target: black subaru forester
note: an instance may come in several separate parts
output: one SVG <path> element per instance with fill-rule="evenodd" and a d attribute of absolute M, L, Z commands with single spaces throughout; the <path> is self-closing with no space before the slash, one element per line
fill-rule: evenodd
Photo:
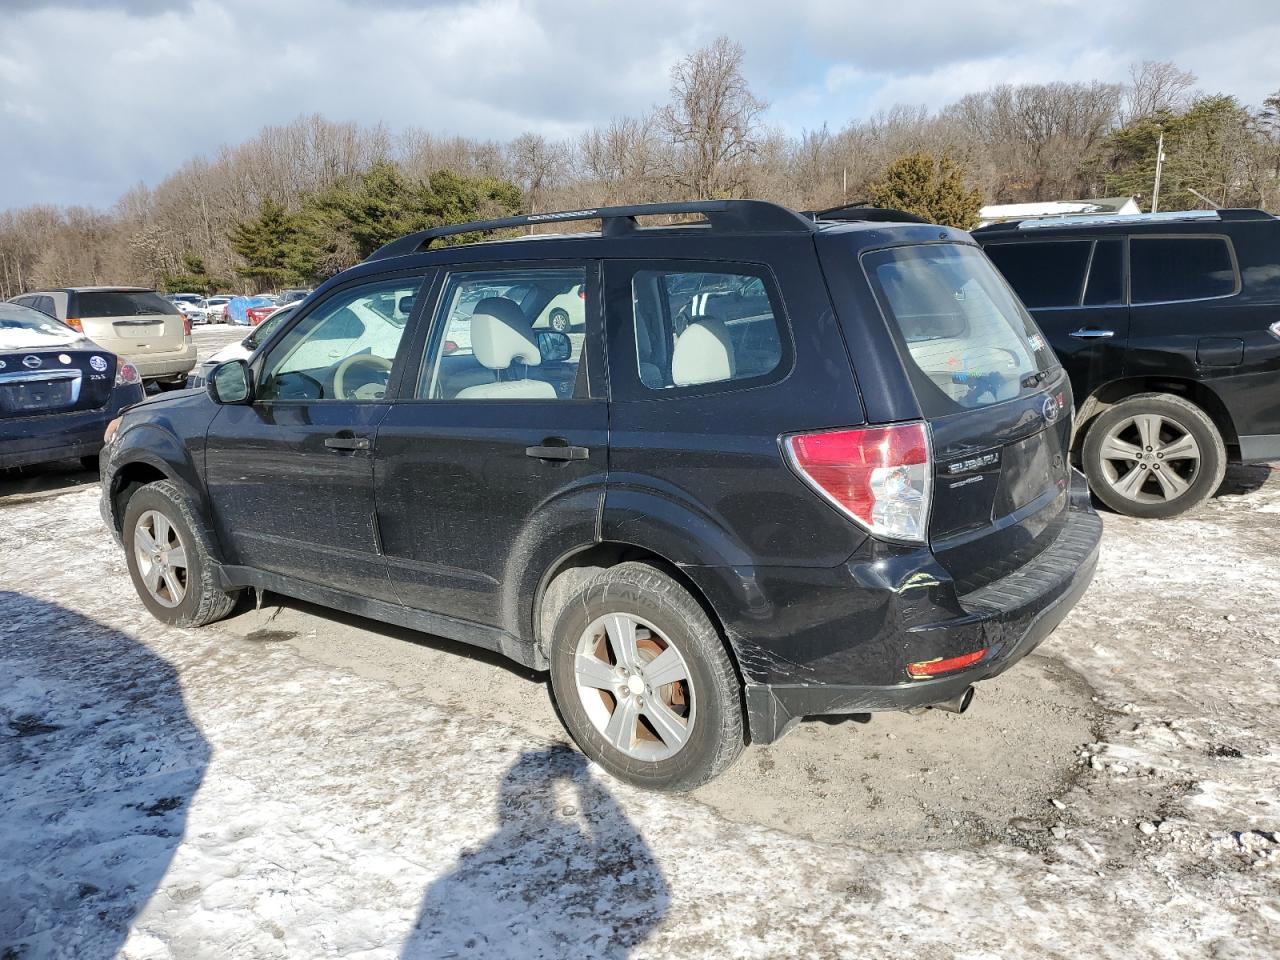
<path fill-rule="evenodd" d="M 485 647 L 546 671 L 565 725 L 583 751 L 616 776 L 653 789 L 690 789 L 726 769 L 747 742 L 770 743 L 805 716 L 933 706 L 963 712 L 978 681 L 1001 673 L 1043 641 L 1080 597 L 1093 575 L 1101 529 L 1082 478 L 1068 463 L 1073 401 L 1064 371 L 1023 307 L 968 234 L 871 209 L 842 209 L 806 216 L 763 201 L 708 201 L 545 214 L 440 228 L 402 238 L 322 286 L 251 357 L 215 368 L 206 390 L 164 395 L 135 407 L 113 426 L 102 466 L 103 516 L 126 551 L 131 577 L 147 609 L 169 624 L 202 625 L 228 615 L 245 587 L 273 591 Z M 511 238 L 431 249 L 444 236 L 587 218 L 601 221 L 599 233 Z M 637 219 L 657 215 L 691 222 L 648 226 Z"/>

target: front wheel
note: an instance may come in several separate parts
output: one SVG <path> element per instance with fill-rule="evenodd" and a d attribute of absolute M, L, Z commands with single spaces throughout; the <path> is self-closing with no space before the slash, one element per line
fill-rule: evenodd
<path fill-rule="evenodd" d="M 553 331 L 564 333 L 570 328 L 570 318 L 567 312 L 561 308 L 554 308 L 549 315 L 549 325 Z"/>
<path fill-rule="evenodd" d="M 238 595 L 218 588 L 206 540 L 187 500 L 171 481 L 159 481 L 144 486 L 130 497 L 123 517 L 123 537 L 128 569 L 138 595 L 150 613 L 163 622 L 178 626 L 201 626 L 223 618 L 233 609 Z"/>
<path fill-rule="evenodd" d="M 675 581 L 647 564 L 624 563 L 599 573 L 570 597 L 554 627 L 550 650 L 552 690 L 562 721 L 582 751 L 616 777 L 641 787 L 665 791 L 689 791 L 728 769 L 745 745 L 738 679 L 718 633 L 700 605 Z"/>
<path fill-rule="evenodd" d="M 1175 517 L 1203 503 L 1221 485 L 1226 465 L 1226 452 L 1220 433 L 1206 413 L 1194 404 L 1171 394 L 1139 394 L 1110 407 L 1090 424 L 1082 451 L 1083 467 L 1093 492 L 1104 504 L 1119 513 L 1135 517 L 1161 519 Z"/>

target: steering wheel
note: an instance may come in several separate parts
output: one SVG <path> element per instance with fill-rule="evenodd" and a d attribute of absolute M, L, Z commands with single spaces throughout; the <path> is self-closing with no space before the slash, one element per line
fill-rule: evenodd
<path fill-rule="evenodd" d="M 333 385 L 335 398 L 353 400 L 379 400 L 385 396 L 386 387 L 392 368 L 392 362 L 382 357 L 372 354 L 356 354 L 340 362 L 334 372 Z M 353 390 L 347 391 L 345 379 L 354 367 L 368 367 L 375 375 L 380 375 L 381 382 L 366 382 L 358 384 Z"/>

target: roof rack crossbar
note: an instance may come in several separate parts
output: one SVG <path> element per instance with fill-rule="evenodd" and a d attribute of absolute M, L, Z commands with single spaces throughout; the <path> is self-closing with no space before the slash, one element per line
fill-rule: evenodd
<path fill-rule="evenodd" d="M 887 222 L 930 223 L 927 219 L 900 209 L 876 206 L 868 202 L 856 202 L 805 214 L 814 220 L 837 221 Z"/>
<path fill-rule="evenodd" d="M 643 230 L 703 228 L 719 233 L 811 233 L 814 228 L 812 223 L 789 209 L 767 201 L 751 200 L 712 200 L 615 206 L 532 214 L 441 226 L 407 235 L 383 246 L 370 255 L 366 262 L 416 253 L 429 248 L 434 239 L 478 232 L 485 233 L 501 230 L 559 222 L 602 220 L 602 234 L 610 237 L 630 235 Z M 702 215 L 709 223 L 650 228 L 640 227 L 636 217 L 664 215 Z"/>

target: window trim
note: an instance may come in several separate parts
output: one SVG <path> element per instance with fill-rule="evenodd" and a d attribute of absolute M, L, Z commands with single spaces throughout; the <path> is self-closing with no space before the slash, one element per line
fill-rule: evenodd
<path fill-rule="evenodd" d="M 496 406 L 505 403 L 563 404 L 568 403 L 597 403 L 608 398 L 607 383 L 604 373 L 603 335 L 600 320 L 603 310 L 603 295 L 601 259 L 594 257 L 579 258 L 489 261 L 459 261 L 435 266 L 436 276 L 419 309 L 431 311 L 420 315 L 420 329 L 413 345 L 416 362 L 407 365 L 393 398 L 396 403 L 429 404 L 482 403 Z M 584 307 L 584 344 L 579 363 L 585 367 L 588 395 L 583 397 L 514 398 L 504 401 L 417 397 L 418 387 L 447 327 L 447 321 L 440 316 L 443 299 L 451 277 L 457 274 L 520 270 L 527 272 L 582 268 L 584 275 L 583 287 L 588 293 Z"/>
<path fill-rule="evenodd" d="M 769 386 L 787 379 L 795 368 L 796 354 L 792 324 L 776 273 L 770 264 L 750 261 L 683 258 L 640 258 L 614 257 L 605 259 L 605 313 L 608 336 L 610 397 L 612 401 L 637 402 L 656 402 L 741 392 Z M 762 280 L 773 312 L 781 354 L 777 365 L 767 373 L 753 377 L 655 389 L 644 384 L 640 377 L 633 297 L 634 278 L 637 273 L 648 270 L 675 273 L 715 273 L 756 276 Z"/>
<path fill-rule="evenodd" d="M 1223 233 L 1143 233 L 1126 235 L 1126 305 L 1133 307 L 1146 307 L 1163 305 L 1204 302 L 1227 299 L 1238 296 L 1242 290 L 1242 280 L 1237 254 L 1230 236 Z M 1230 293 L 1219 294 L 1211 296 L 1143 301 L 1134 301 L 1132 291 L 1132 261 L 1131 246 L 1134 240 L 1171 240 L 1195 240 L 1214 239 L 1223 241 L 1226 245 L 1233 272 L 1234 288 Z"/>
<path fill-rule="evenodd" d="M 367 405 L 391 402 L 395 399 L 406 364 L 414 346 L 414 335 L 423 307 L 421 290 L 430 290 L 436 279 L 436 267 L 419 267 L 353 278 L 332 288 L 321 298 L 311 303 L 307 309 L 298 311 L 277 329 L 255 349 L 250 361 L 255 390 L 253 407 L 278 405 L 287 406 L 340 403 Z M 400 340 L 383 399 L 262 399 L 257 394 L 264 366 L 276 346 L 290 332 L 333 298 L 354 288 L 399 280 L 420 277 L 419 293 Z"/>

